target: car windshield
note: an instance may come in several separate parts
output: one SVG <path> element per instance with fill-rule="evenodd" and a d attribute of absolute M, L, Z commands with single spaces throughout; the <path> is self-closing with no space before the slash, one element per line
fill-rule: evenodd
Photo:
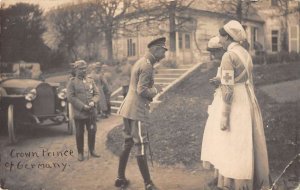
<path fill-rule="evenodd" d="M 1 69 L 0 78 L 0 80 L 4 80 L 10 78 L 15 78 L 34 79 L 39 79 L 42 73 L 40 68 L 40 64 L 38 63 L 31 63 L 21 62 L 19 63 L 7 64 L 3 66 L 0 67 L 4 69 Z"/>

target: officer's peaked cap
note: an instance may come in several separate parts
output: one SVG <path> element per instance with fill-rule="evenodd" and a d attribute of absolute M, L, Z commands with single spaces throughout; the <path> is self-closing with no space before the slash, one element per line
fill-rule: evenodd
<path fill-rule="evenodd" d="M 147 46 L 149 48 L 153 46 L 159 46 L 165 49 L 166 50 L 168 50 L 166 46 L 166 39 L 165 37 L 161 37 L 156 39 L 155 39 L 150 42 Z"/>
<path fill-rule="evenodd" d="M 96 68 L 101 68 L 102 65 L 101 62 L 96 62 L 94 63 L 95 67 Z"/>
<path fill-rule="evenodd" d="M 81 68 L 87 68 L 87 63 L 83 60 L 79 60 L 74 63 L 74 68 L 78 69 Z"/>

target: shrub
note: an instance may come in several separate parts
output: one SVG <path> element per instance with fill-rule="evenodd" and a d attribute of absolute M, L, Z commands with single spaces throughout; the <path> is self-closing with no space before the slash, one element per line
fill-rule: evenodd
<path fill-rule="evenodd" d="M 289 57 L 289 61 L 293 61 L 292 62 L 296 61 L 300 61 L 300 53 L 298 53 L 294 51 L 292 51 L 291 53 L 290 51 Z"/>
<path fill-rule="evenodd" d="M 300 53 L 294 52 L 280 51 L 282 52 L 280 52 L 273 54 L 267 54 L 266 57 L 267 64 L 271 64 L 278 63 L 283 64 L 287 62 L 291 62 L 300 61 Z M 253 59 L 256 60 L 256 58 Z"/>

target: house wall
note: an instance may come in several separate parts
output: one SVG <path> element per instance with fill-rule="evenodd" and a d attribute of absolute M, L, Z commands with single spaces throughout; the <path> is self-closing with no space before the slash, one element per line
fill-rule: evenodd
<path fill-rule="evenodd" d="M 209 59 L 209 52 L 206 51 L 207 43 L 210 38 L 219 34 L 219 28 L 223 26 L 228 19 L 220 14 L 210 13 L 198 11 L 199 12 L 190 13 L 184 16 L 187 16 L 193 18 L 190 22 L 186 24 L 188 26 L 180 28 L 176 35 L 176 57 L 177 63 L 182 64 L 191 64 L 206 61 Z M 133 32 L 124 36 L 120 36 L 114 40 L 115 58 L 121 59 L 125 57 L 128 57 L 128 60 L 134 61 L 138 59 L 145 54 L 147 48 L 147 44 L 153 39 L 158 37 L 163 36 L 167 37 L 167 47 L 169 43 L 169 39 L 168 32 L 169 28 L 168 21 L 166 21 L 154 27 L 158 28 L 156 35 L 150 35 L 149 31 L 151 27 L 146 27 L 144 26 Z M 253 44 L 253 35 L 252 28 L 257 28 L 256 42 L 257 40 L 264 46 L 265 39 L 264 32 L 263 23 L 257 22 L 248 21 L 242 24 L 246 26 L 247 37 L 250 44 L 250 52 L 254 55 Z M 130 38 L 135 45 L 135 52 L 136 52 L 134 56 L 128 56 L 128 42 Z M 186 44 L 185 35 L 189 35 L 190 41 L 190 48 L 186 48 Z M 180 48 L 180 34 L 183 38 L 182 43 L 182 48 Z M 168 59 L 169 53 L 168 51 L 166 56 Z"/>
<path fill-rule="evenodd" d="M 262 1 L 265 3 L 261 3 L 258 7 L 260 16 L 264 19 L 265 23 L 264 28 L 264 32 L 263 34 L 265 38 L 265 48 L 268 54 L 269 53 L 278 53 L 276 52 L 272 52 L 272 30 L 277 30 L 279 31 L 278 46 L 278 52 L 282 50 L 281 47 L 282 40 L 283 36 L 282 37 L 282 32 L 285 26 L 284 25 L 284 18 L 285 17 L 281 16 L 280 17 L 279 8 L 275 6 L 271 6 L 271 4 L 270 0 L 268 1 Z M 295 51 L 299 53 L 300 51 L 300 37 L 299 26 L 300 18 L 299 13 L 293 13 L 288 16 L 288 29 L 289 37 L 288 35 L 289 47 L 289 51 Z M 290 4 L 289 9 L 291 10 L 298 6 L 296 2 L 294 2 L 290 1 L 289 6 Z M 297 44 L 295 41 L 291 42 L 291 30 L 293 30 L 293 35 L 294 39 L 296 35 Z"/>

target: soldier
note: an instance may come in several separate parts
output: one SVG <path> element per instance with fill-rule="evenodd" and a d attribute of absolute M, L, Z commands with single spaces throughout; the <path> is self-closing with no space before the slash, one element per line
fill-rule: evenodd
<path fill-rule="evenodd" d="M 97 108 L 98 114 L 101 114 L 107 111 L 107 107 L 106 98 L 103 89 L 104 84 L 103 77 L 100 72 L 101 72 L 101 68 L 102 64 L 99 62 L 95 62 L 97 63 L 90 64 L 88 68 L 88 77 L 92 78 L 94 81 L 99 91 L 100 100 L 99 101 L 97 105 Z M 105 118 L 105 115 L 104 116 Z"/>
<path fill-rule="evenodd" d="M 111 72 L 109 70 L 108 65 L 104 65 L 106 64 L 102 65 L 102 70 L 101 72 L 103 84 L 103 90 L 105 95 L 107 108 L 104 112 L 103 110 L 103 115 L 106 119 L 111 113 L 111 106 L 110 99 L 112 91 L 111 86 Z"/>
<path fill-rule="evenodd" d="M 99 92 L 93 80 L 86 77 L 86 71 L 87 65 L 84 60 L 79 60 L 74 63 L 74 67 L 76 70 L 76 74 L 74 78 L 71 78 L 67 86 L 67 96 L 69 101 L 73 107 L 75 124 L 76 128 L 76 141 L 78 153 L 78 160 L 83 162 L 84 158 L 83 152 L 84 142 L 84 126 L 86 126 L 88 133 L 88 144 L 89 152 L 92 157 L 100 157 L 95 151 L 95 138 L 97 129 L 96 120 L 96 105 L 99 100 Z"/>
<path fill-rule="evenodd" d="M 148 144 L 147 135 L 147 129 L 149 125 L 149 105 L 155 95 L 161 91 L 161 88 L 154 88 L 154 81 L 153 77 L 154 71 L 153 65 L 165 57 L 165 53 L 167 49 L 165 45 L 166 38 L 162 37 L 152 41 L 148 45 L 148 50 L 147 54 L 136 62 L 132 69 L 129 89 L 128 93 L 120 107 L 118 112 L 123 118 L 124 126 L 123 131 L 125 139 L 124 148 L 120 156 L 118 171 L 118 176 L 115 182 L 115 187 L 126 187 L 129 183 L 125 176 L 125 171 L 128 159 L 132 146 L 135 145 L 136 149 L 136 159 L 145 184 L 145 190 L 155 190 L 157 189 L 153 183 L 152 183 L 147 163 L 146 150 L 146 145 Z"/>

